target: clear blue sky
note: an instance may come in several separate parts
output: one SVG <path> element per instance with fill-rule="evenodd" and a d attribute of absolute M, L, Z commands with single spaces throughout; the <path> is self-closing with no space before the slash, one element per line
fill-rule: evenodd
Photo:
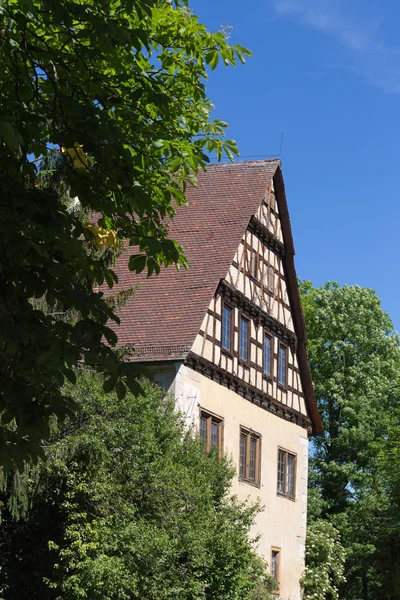
<path fill-rule="evenodd" d="M 250 48 L 253 54 L 246 65 L 231 69 L 220 67 L 211 75 L 207 91 L 216 108 L 215 115 L 229 122 L 229 136 L 238 142 L 242 158 L 275 155 L 279 152 L 282 128 L 284 132 L 282 161 L 296 250 L 296 268 L 301 279 L 311 279 L 316 286 L 330 280 L 374 288 L 392 319 L 396 329 L 400 331 L 400 270 L 399 265 L 400 207 L 400 4 L 395 0 L 253 0 L 246 2 L 235 0 L 192 0 L 189 5 L 210 30 L 232 25 L 231 41 Z"/>

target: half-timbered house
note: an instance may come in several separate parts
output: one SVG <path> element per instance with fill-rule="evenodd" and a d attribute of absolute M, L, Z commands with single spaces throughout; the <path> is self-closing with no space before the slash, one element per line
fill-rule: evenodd
<path fill-rule="evenodd" d="M 188 205 L 179 209 L 170 227 L 170 236 L 183 244 L 189 263 L 189 270 L 164 269 L 157 277 L 133 276 L 127 269 L 125 260 L 120 261 L 118 268 L 119 287 L 123 288 L 138 283 L 136 295 L 122 308 L 118 342 L 125 345 L 135 344 L 135 359 L 151 366 L 158 381 L 175 396 L 177 406 L 209 446 L 216 446 L 232 457 L 238 471 L 231 491 L 241 498 L 259 499 L 264 508 L 257 518 L 256 531 L 260 534 L 259 553 L 265 557 L 278 583 L 279 597 L 285 600 L 299 600 L 301 593 L 299 582 L 304 566 L 307 496 L 308 435 L 321 431 L 321 423 L 315 401 L 306 350 L 306 336 L 294 264 L 294 248 L 280 161 L 272 160 L 215 165 L 199 175 L 198 188 L 188 190 Z"/>

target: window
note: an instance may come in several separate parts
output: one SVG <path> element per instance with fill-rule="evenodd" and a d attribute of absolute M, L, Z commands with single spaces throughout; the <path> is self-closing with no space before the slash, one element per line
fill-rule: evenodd
<path fill-rule="evenodd" d="M 240 479 L 259 485 L 260 481 L 260 470 L 261 448 L 261 440 L 259 435 L 251 431 L 241 428 L 240 433 L 240 446 L 239 475 Z"/>
<path fill-rule="evenodd" d="M 232 325 L 233 309 L 224 303 L 223 307 L 222 322 L 222 349 L 223 349 L 229 352 L 232 350 L 232 332 L 233 330 Z"/>
<path fill-rule="evenodd" d="M 240 319 L 239 342 L 239 359 L 245 362 L 248 362 L 249 356 L 249 321 L 241 315 Z"/>
<path fill-rule="evenodd" d="M 258 253 L 255 249 L 251 249 L 250 264 L 250 276 L 254 278 L 254 279 L 258 279 L 259 267 L 259 257 Z"/>
<path fill-rule="evenodd" d="M 292 499 L 295 499 L 295 488 L 296 466 L 296 455 L 282 449 L 278 449 L 278 458 L 277 481 L 277 493 Z"/>
<path fill-rule="evenodd" d="M 271 337 L 268 333 L 264 332 L 263 351 L 263 371 L 264 375 L 268 377 L 272 377 L 272 371 L 273 361 L 272 363 L 273 355 L 273 341 Z"/>
<path fill-rule="evenodd" d="M 281 344 L 279 344 L 278 365 L 278 384 L 285 387 L 287 380 L 287 348 Z"/>
<path fill-rule="evenodd" d="M 275 580 L 277 584 L 275 592 L 279 592 L 280 582 L 280 557 L 281 551 L 279 548 L 273 547 L 271 550 L 271 574 L 272 576 Z"/>
<path fill-rule="evenodd" d="M 214 447 L 222 451 L 223 438 L 222 434 L 223 430 L 223 419 L 205 411 L 201 410 L 200 413 L 200 437 L 205 442 L 207 451 Z"/>
<path fill-rule="evenodd" d="M 267 288 L 269 292 L 273 293 L 274 289 L 274 275 L 275 277 L 274 268 L 271 266 L 269 266 L 267 272 Z"/>

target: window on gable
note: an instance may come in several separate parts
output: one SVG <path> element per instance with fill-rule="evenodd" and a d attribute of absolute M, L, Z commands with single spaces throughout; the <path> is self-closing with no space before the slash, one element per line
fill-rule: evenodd
<path fill-rule="evenodd" d="M 280 583 L 280 564 L 281 552 L 280 548 L 272 547 L 271 550 L 271 576 L 275 579 L 276 583 L 276 587 L 275 592 L 279 593 Z"/>
<path fill-rule="evenodd" d="M 201 409 L 200 414 L 200 437 L 205 443 L 207 451 L 212 448 L 216 448 L 220 451 L 222 451 L 223 435 L 222 437 L 223 429 L 223 419 Z"/>
<path fill-rule="evenodd" d="M 261 439 L 259 435 L 253 432 L 243 428 L 240 428 L 240 445 L 239 468 L 239 477 L 241 479 L 254 484 L 259 485 L 260 481 L 261 442 Z"/>
<path fill-rule="evenodd" d="M 232 333 L 233 329 L 232 325 L 233 313 L 233 309 L 224 303 L 223 307 L 222 320 L 222 348 L 230 352 L 232 351 Z"/>
<path fill-rule="evenodd" d="M 248 362 L 249 358 L 249 334 L 250 324 L 248 320 L 242 316 L 240 318 L 239 341 L 239 359 L 245 362 Z"/>
<path fill-rule="evenodd" d="M 269 292 L 273 293 L 274 291 L 274 282 L 275 274 L 274 269 L 272 266 L 268 266 L 267 273 L 267 288 Z"/>
<path fill-rule="evenodd" d="M 285 387 L 287 384 L 287 348 L 283 345 L 279 343 L 278 362 L 278 384 Z"/>
<path fill-rule="evenodd" d="M 257 280 L 259 279 L 259 256 L 258 252 L 254 249 L 252 247 L 251 251 L 250 260 L 250 276 L 253 278 Z"/>
<path fill-rule="evenodd" d="M 277 494 L 293 499 L 295 498 L 295 489 L 296 467 L 296 455 L 287 451 L 282 449 L 278 449 L 278 458 L 277 481 Z"/>
<path fill-rule="evenodd" d="M 273 355 L 273 339 L 268 333 L 264 332 L 263 351 L 263 371 L 264 375 L 268 377 L 272 377 Z"/>

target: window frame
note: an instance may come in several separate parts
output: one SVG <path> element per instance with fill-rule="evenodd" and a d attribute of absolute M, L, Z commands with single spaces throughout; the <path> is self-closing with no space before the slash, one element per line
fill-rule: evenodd
<path fill-rule="evenodd" d="M 262 360 L 262 369 L 264 379 L 273 380 L 274 353 L 274 338 L 268 330 L 264 329 L 263 332 L 263 337 Z M 265 338 L 269 338 L 270 342 L 270 364 L 269 373 L 265 373 L 265 345 L 264 347 Z"/>
<path fill-rule="evenodd" d="M 237 353 L 239 363 L 249 368 L 250 362 L 250 354 L 251 348 L 250 344 L 251 332 L 251 320 L 241 312 L 239 312 L 238 333 L 238 355 Z M 240 356 L 241 344 L 241 322 L 242 320 L 247 323 L 247 331 L 246 350 L 246 354 L 247 356 L 245 360 Z"/>
<path fill-rule="evenodd" d="M 287 345 L 279 341 L 278 346 L 277 372 L 277 386 L 284 390 L 287 390 L 288 382 L 288 349 Z M 285 379 L 284 383 L 279 381 L 280 372 L 281 358 L 281 349 L 285 350 L 284 351 L 285 363 L 284 375 Z"/>
<path fill-rule="evenodd" d="M 277 495 L 294 501 L 296 500 L 296 494 L 297 462 L 297 454 L 291 451 L 281 447 L 278 447 L 277 458 Z M 287 490 L 287 479 L 288 457 L 289 455 L 293 457 L 293 494 L 289 494 Z M 279 491 L 279 463 L 280 453 L 284 454 L 283 480 L 283 491 Z"/>
<path fill-rule="evenodd" d="M 250 265 L 249 274 L 250 278 L 254 280 L 255 281 L 259 281 L 260 271 L 260 258 L 259 251 L 252 247 L 250 249 Z"/>
<path fill-rule="evenodd" d="M 238 467 L 239 473 L 238 477 L 240 481 L 247 483 L 256 487 L 260 488 L 261 484 L 261 435 L 246 427 L 240 426 L 239 433 L 240 431 L 239 440 L 239 463 Z M 255 440 L 255 456 L 254 479 L 250 478 L 250 444 L 252 439 Z M 246 439 L 245 461 L 244 470 L 244 475 L 241 474 L 241 443 L 242 437 L 243 435 Z"/>
<path fill-rule="evenodd" d="M 223 299 L 222 303 L 221 318 L 221 351 L 231 357 L 233 356 L 234 346 L 234 309 L 233 305 Z M 223 343 L 224 337 L 223 332 L 224 334 L 224 312 L 225 306 L 230 312 L 230 329 L 229 342 L 230 346 L 228 350 L 228 348 L 224 347 Z"/>
<path fill-rule="evenodd" d="M 221 456 L 222 455 L 223 447 L 224 435 L 223 437 L 224 429 L 224 419 L 221 417 L 201 407 L 200 406 L 200 410 L 199 433 L 200 437 L 205 443 L 206 451 L 209 452 L 214 446 L 218 451 Z M 218 427 L 218 441 L 216 446 L 211 445 L 211 431 L 212 423 L 216 423 Z M 201 421 L 202 417 L 206 419 L 206 437 L 204 440 L 201 436 Z"/>
<path fill-rule="evenodd" d="M 281 549 L 280 547 L 272 546 L 271 549 L 271 574 L 274 578 L 277 584 L 277 586 L 275 590 L 274 589 L 274 593 L 279 593 L 280 591 L 281 577 Z M 278 558 L 278 570 L 277 577 L 274 577 L 273 570 L 273 555 L 275 552 Z"/>

